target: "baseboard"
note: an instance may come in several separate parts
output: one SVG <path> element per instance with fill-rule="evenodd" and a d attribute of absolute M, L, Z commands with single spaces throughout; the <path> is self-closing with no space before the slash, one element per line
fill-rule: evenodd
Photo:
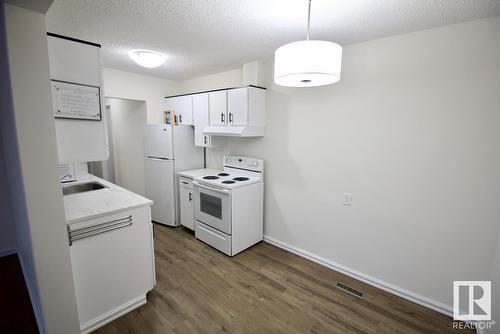
<path fill-rule="evenodd" d="M 0 250 L 0 257 L 8 256 L 13 254 L 17 253 L 17 252 L 16 248 L 7 248 Z"/>
<path fill-rule="evenodd" d="M 341 273 L 370 285 L 395 295 L 422 306 L 451 317 L 453 316 L 453 307 L 420 295 L 392 284 L 362 273 L 340 264 L 284 242 L 268 236 L 264 236 L 264 241 L 295 254 L 319 264 Z"/>
<path fill-rule="evenodd" d="M 80 326 L 81 333 L 84 334 L 89 333 L 95 330 L 116 319 L 125 314 L 146 303 L 146 295 L 142 295 L 135 298 L 128 302 L 123 304 L 108 312 L 98 317 L 93 319 L 86 323 Z"/>

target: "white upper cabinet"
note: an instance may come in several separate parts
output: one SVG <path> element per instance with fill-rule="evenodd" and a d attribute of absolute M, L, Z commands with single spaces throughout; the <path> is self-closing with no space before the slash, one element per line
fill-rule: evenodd
<path fill-rule="evenodd" d="M 224 91 L 209 92 L 209 107 L 210 121 L 210 125 L 218 126 L 227 124 L 227 91 L 223 90 Z"/>
<path fill-rule="evenodd" d="M 170 98 L 165 98 L 165 110 L 176 114 L 176 112 L 178 109 L 178 99 L 177 99 L 174 97 Z"/>
<path fill-rule="evenodd" d="M 245 137 L 252 137 L 263 136 L 265 131 L 266 105 L 266 90 L 260 87 L 248 86 L 249 87 L 235 88 L 209 93 L 210 101 L 210 126 L 206 127 L 203 132 L 207 135 Z"/>
<path fill-rule="evenodd" d="M 203 129 L 209 125 L 209 97 L 208 93 L 202 93 L 200 94 L 193 95 L 193 122 L 195 129 L 195 146 L 208 147 L 212 146 L 211 145 L 210 135 L 203 135 Z"/>
<path fill-rule="evenodd" d="M 182 125 L 193 125 L 193 103 L 191 94 L 185 96 L 171 97 L 165 99 L 166 106 L 166 110 L 174 113 L 176 118 L 177 124 Z"/>
<path fill-rule="evenodd" d="M 67 37 L 49 34 L 47 38 L 51 81 L 53 96 L 55 124 L 59 163 L 73 163 L 93 161 L 102 161 L 108 159 L 108 143 L 105 122 L 105 111 L 103 107 L 103 96 L 101 76 L 100 45 L 72 39 Z M 79 114 L 80 110 L 85 116 L 81 117 Z"/>
<path fill-rule="evenodd" d="M 261 87 L 251 86 L 246 87 L 223 89 L 219 90 L 166 98 L 166 110 L 173 112 L 176 116 L 176 123 L 184 125 L 194 125 L 195 129 L 195 145 L 203 147 L 212 147 L 212 143 L 211 136 L 257 137 L 264 136 L 266 115 L 266 89 Z"/>
<path fill-rule="evenodd" d="M 228 90 L 227 95 L 228 117 L 228 125 L 240 126 L 244 126 L 248 124 L 248 107 L 249 109 L 248 100 L 248 88 L 244 87 L 246 88 L 241 88 Z"/>
<path fill-rule="evenodd" d="M 101 86 L 101 76 L 100 47 L 98 44 L 89 44 L 77 42 L 62 38 L 60 38 L 48 35 L 48 48 L 51 79 L 81 84 L 96 86 Z"/>
<path fill-rule="evenodd" d="M 178 101 L 178 110 L 176 114 L 178 115 L 178 120 L 179 124 L 184 125 L 193 125 L 193 105 L 192 96 L 188 95 L 189 96 L 185 96 L 177 97 Z"/>

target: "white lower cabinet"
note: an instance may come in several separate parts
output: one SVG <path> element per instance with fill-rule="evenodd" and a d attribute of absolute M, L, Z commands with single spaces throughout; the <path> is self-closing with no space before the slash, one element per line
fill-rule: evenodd
<path fill-rule="evenodd" d="M 182 225 L 194 231 L 194 216 L 193 193 L 193 189 L 192 180 L 185 178 L 181 177 L 179 180 L 180 198 L 180 211 L 181 225 Z"/>
<path fill-rule="evenodd" d="M 123 211 L 99 218 L 68 225 L 68 233 L 71 245 L 70 250 L 75 290 L 81 329 L 81 333 L 88 333 L 141 305 L 146 303 L 146 293 L 153 289 L 155 282 L 154 253 L 150 206 L 143 206 L 138 208 Z"/>

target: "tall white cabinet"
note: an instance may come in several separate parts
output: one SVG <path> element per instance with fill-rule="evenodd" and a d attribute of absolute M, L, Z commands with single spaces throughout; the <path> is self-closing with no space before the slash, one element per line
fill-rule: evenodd
<path fill-rule="evenodd" d="M 53 94 L 54 112 L 59 163 L 71 163 L 108 160 L 108 146 L 103 99 L 101 72 L 100 45 L 49 33 L 47 37 L 48 41 L 48 47 L 51 82 Z"/>
<path fill-rule="evenodd" d="M 180 201 L 180 215 L 181 225 L 182 225 L 194 231 L 194 215 L 193 192 L 193 187 L 192 180 L 184 177 L 179 177 Z"/>
<path fill-rule="evenodd" d="M 192 96 L 193 102 L 193 112 L 195 132 L 195 145 L 203 147 L 211 147 L 211 136 L 203 134 L 203 129 L 209 125 L 209 93 L 200 93 Z"/>

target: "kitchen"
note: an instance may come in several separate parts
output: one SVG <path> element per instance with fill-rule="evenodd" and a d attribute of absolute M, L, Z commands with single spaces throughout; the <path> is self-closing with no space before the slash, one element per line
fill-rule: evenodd
<path fill-rule="evenodd" d="M 498 319 L 499 237 L 499 140 L 500 6 L 496 1 L 389 2 L 296 1 L 132 2 L 125 4 L 103 1 L 57 1 L 32 2 L 7 1 L 2 7 L 2 75 L 9 84 L 3 87 L 1 130 L 5 213 L 1 234 L 1 255 L 18 257 L 39 333 L 103 332 L 283 332 L 460 332 L 463 324 L 491 334 L 499 331 L 491 321 Z M 304 88 L 279 80 L 279 47 L 308 39 L 310 23 L 311 40 L 327 40 L 332 48 L 311 54 L 318 64 L 330 64 L 330 84 Z M 454 282 L 491 282 L 490 320 L 480 321 L 454 317 Z M 143 48 L 159 52 L 167 59 L 156 68 L 141 67 L 129 54 Z M 83 116 L 64 109 L 69 97 L 92 101 Z M 134 117 L 116 118 L 128 105 Z M 297 62 L 300 49 L 285 55 Z M 301 76 L 303 86 L 316 79 Z"/>

